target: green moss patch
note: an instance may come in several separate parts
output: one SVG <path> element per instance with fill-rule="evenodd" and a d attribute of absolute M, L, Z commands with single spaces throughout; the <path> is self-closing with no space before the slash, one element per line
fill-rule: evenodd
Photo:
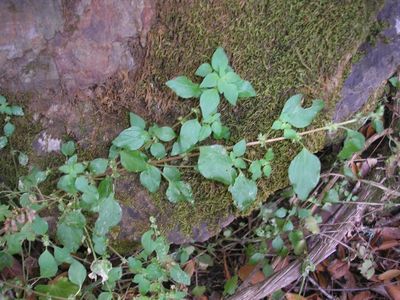
<path fill-rule="evenodd" d="M 337 97 L 338 85 L 331 85 L 334 76 L 338 83 L 342 81 L 340 68 L 346 69 L 340 64 L 348 60 L 366 36 L 382 1 L 271 1 L 249 0 L 192 1 L 164 0 L 157 3 L 157 23 L 149 34 L 148 51 L 141 78 L 135 86 L 135 98 L 147 104 L 151 115 L 163 115 L 165 121 L 173 120 L 197 104 L 195 100 L 181 101 L 164 85 L 166 81 L 178 75 L 187 75 L 195 80 L 194 73 L 199 64 L 209 61 L 216 46 L 222 46 L 231 58 L 231 64 L 241 77 L 251 82 L 259 95 L 255 98 L 244 101 L 234 108 L 224 104 L 221 108 L 224 123 L 232 130 L 232 143 L 243 137 L 248 141 L 255 140 L 259 132 L 266 132 L 278 116 L 286 100 L 294 93 L 303 93 L 307 100 L 324 97 L 326 108 L 314 126 L 330 120 Z M 162 194 L 153 197 L 157 207 L 169 217 L 162 217 L 165 232 L 177 227 L 190 235 L 192 228 L 203 222 L 215 227 L 218 219 L 233 212 L 231 200 L 223 186 L 205 181 L 191 171 L 185 175 L 191 184 L 195 195 L 195 205 L 186 204 L 170 205 Z M 277 157 L 273 162 L 273 176 L 259 184 L 259 201 L 263 201 L 273 192 L 287 185 L 287 167 L 298 149 L 288 142 L 273 145 Z M 315 135 L 305 141 L 312 150 L 318 151 L 324 144 L 324 135 Z M 258 158 L 265 150 L 255 149 L 250 152 L 249 158 Z"/>

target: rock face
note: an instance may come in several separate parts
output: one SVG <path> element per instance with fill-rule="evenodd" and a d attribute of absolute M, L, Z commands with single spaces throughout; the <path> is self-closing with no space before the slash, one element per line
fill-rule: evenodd
<path fill-rule="evenodd" d="M 95 134 L 93 123 L 98 119 L 92 120 L 87 116 L 96 114 L 96 107 L 87 100 L 93 98 L 88 88 L 101 84 L 118 72 L 135 72 L 143 59 L 141 47 L 145 45 L 147 32 L 153 22 L 154 6 L 152 0 L 30 0 L 6 0 L 0 2 L 0 26 L 2 33 L 0 37 L 0 89 L 9 92 L 29 92 L 33 95 L 28 104 L 30 111 L 37 114 L 45 130 L 38 138 L 37 144 L 40 151 L 48 151 L 57 150 L 57 141 L 48 147 L 43 141 L 59 139 L 67 127 L 71 134 L 83 140 L 86 144 L 90 143 L 88 136 Z M 79 103 L 71 103 L 74 98 Z"/>
<path fill-rule="evenodd" d="M 120 116 L 116 113 L 105 113 L 98 100 L 108 85 L 109 78 L 117 74 L 134 74 L 147 56 L 138 80 L 134 82 L 129 76 L 127 85 L 120 83 L 108 97 L 115 101 L 127 90 L 133 89 L 130 108 L 137 113 L 144 112 L 171 126 L 176 116 L 194 105 L 192 101 L 179 102 L 165 86 L 166 80 L 178 75 L 192 75 L 200 64 L 206 61 L 217 46 L 223 46 L 231 57 L 233 67 L 244 78 L 251 81 L 259 96 L 234 108 L 222 107 L 223 122 L 232 128 L 233 141 L 243 137 L 254 140 L 259 132 L 266 132 L 282 108 L 285 100 L 294 93 L 304 93 L 309 98 L 322 96 L 330 100 L 336 92 L 325 87 L 338 72 L 337 82 L 341 82 L 343 73 L 338 66 L 343 57 L 350 57 L 365 37 L 379 8 L 380 0 L 327 1 L 316 4 L 303 1 L 218 0 L 209 3 L 202 0 L 159 0 L 156 12 L 154 0 L 1 0 L 0 5 L 0 93 L 29 93 L 29 99 L 23 104 L 43 129 L 35 138 L 33 145 L 38 156 L 59 150 L 62 136 L 66 133 L 73 137 L 82 147 L 107 145 L 123 127 Z M 204 241 L 229 224 L 237 215 L 225 187 L 217 184 L 202 185 L 200 176 L 184 173 L 194 188 L 195 205 L 185 203 L 171 204 L 161 194 L 151 195 L 139 184 L 137 176 L 130 176 L 120 179 L 117 184 L 118 196 L 123 208 L 123 217 L 116 239 L 127 242 L 138 239 L 147 226 L 149 217 L 155 216 L 161 228 L 174 243 L 183 243 L 191 240 Z M 345 119 L 361 108 L 387 78 L 400 64 L 400 0 L 388 0 L 377 18 L 390 24 L 382 33 L 386 40 L 377 42 L 376 46 L 365 46 L 365 55 L 352 69 L 338 98 L 326 103 L 329 108 L 319 122 Z M 273 149 L 280 160 L 273 165 L 273 174 L 284 175 L 279 178 L 275 175 L 260 184 L 259 203 L 273 192 L 287 185 L 287 166 L 297 150 L 291 145 L 284 145 Z M 311 149 L 316 150 L 323 146 L 324 140 L 312 137 L 307 143 Z M 258 158 L 261 153 L 252 153 L 252 158 Z M 160 21 L 149 31 L 156 18 Z"/>
<path fill-rule="evenodd" d="M 370 99 L 375 97 L 375 93 L 385 84 L 387 79 L 400 68 L 400 1 L 396 0 L 388 0 L 383 8 L 378 15 L 377 19 L 384 27 L 382 31 L 378 34 L 375 46 L 364 44 L 360 50 L 366 54 L 363 57 L 359 62 L 352 66 L 351 72 L 344 84 L 341 95 L 341 100 L 337 103 L 335 114 L 333 119 L 336 123 L 344 120 L 360 110 Z"/>
<path fill-rule="evenodd" d="M 139 60 L 131 50 L 129 43 L 136 40 L 145 43 L 145 36 L 151 24 L 153 7 L 151 1 L 141 0 L 136 1 L 124 0 L 75 0 L 71 1 L 53 0 L 46 0 L 18 1 L 6 0 L 0 2 L 0 24 L 2 31 L 0 38 L 0 61 L 2 73 L 0 84 L 2 88 L 16 91 L 37 90 L 52 88 L 56 90 L 61 88 L 71 91 L 78 88 L 86 88 L 92 85 L 101 83 L 116 72 L 122 70 L 136 70 Z"/>

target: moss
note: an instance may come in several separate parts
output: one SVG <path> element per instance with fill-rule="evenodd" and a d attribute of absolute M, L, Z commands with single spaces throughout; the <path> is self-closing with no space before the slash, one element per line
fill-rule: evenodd
<path fill-rule="evenodd" d="M 195 105 L 196 100 L 180 101 L 164 86 L 167 80 L 183 73 L 194 79 L 194 72 L 201 63 L 208 61 L 217 46 L 222 45 L 230 57 L 233 68 L 244 78 L 252 82 L 258 94 L 257 98 L 244 101 L 234 108 L 224 104 L 220 107 L 224 122 L 232 130 L 232 143 L 243 137 L 248 141 L 255 140 L 259 132 L 266 132 L 279 114 L 287 98 L 292 94 L 301 92 L 306 95 L 307 102 L 316 97 L 324 97 L 327 109 L 315 123 L 315 127 L 330 119 L 338 97 L 339 85 L 329 89 L 329 81 L 337 74 L 339 62 L 355 50 L 367 35 L 382 1 L 293 1 L 225 0 L 209 2 L 197 1 L 163 0 L 157 3 L 157 24 L 150 33 L 148 51 L 142 75 L 135 88 L 135 97 L 146 103 L 150 113 L 157 116 L 167 111 L 167 120 L 174 119 Z M 153 197 L 155 205 L 167 216 L 162 219 L 165 232 L 175 227 L 190 235 L 193 228 L 204 222 L 215 228 L 218 219 L 234 212 L 231 199 L 224 186 L 207 182 L 189 171 L 185 176 L 192 186 L 195 194 L 195 206 L 185 203 L 170 205 L 161 192 Z M 273 163 L 273 177 L 259 183 L 259 202 L 265 201 L 270 193 L 287 186 L 287 166 L 298 149 L 286 142 L 272 146 L 277 156 Z M 306 144 L 316 152 L 324 145 L 324 134 L 307 137 Z M 251 158 L 259 157 L 265 150 L 253 149 Z"/>

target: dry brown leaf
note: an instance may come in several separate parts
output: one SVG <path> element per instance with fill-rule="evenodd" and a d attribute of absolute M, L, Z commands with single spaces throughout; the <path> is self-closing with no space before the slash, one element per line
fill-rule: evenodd
<path fill-rule="evenodd" d="M 400 241 L 396 240 L 392 240 L 390 241 L 385 241 L 379 246 L 374 248 L 375 251 L 386 250 L 390 249 L 399 245 L 400 245 Z"/>
<path fill-rule="evenodd" d="M 317 294 L 313 294 L 309 296 L 305 299 L 310 300 L 322 300 L 322 298 Z"/>
<path fill-rule="evenodd" d="M 366 300 L 373 299 L 372 297 L 373 295 L 368 291 L 365 291 L 361 292 L 355 295 L 352 299 L 353 300 Z"/>
<path fill-rule="evenodd" d="M 191 278 L 194 273 L 195 269 L 195 261 L 192 259 L 193 260 L 189 260 L 186 264 L 184 268 L 185 273 L 187 273 Z"/>
<path fill-rule="evenodd" d="M 252 275 L 250 274 L 253 272 L 256 265 L 252 265 L 248 264 L 243 266 L 239 269 L 238 274 L 239 278 L 243 281 L 247 280 L 248 281 L 253 285 L 258 283 L 261 282 L 266 279 L 266 278 L 263 272 L 259 270 L 255 271 Z M 248 278 L 250 275 L 252 276 L 250 277 L 252 278 Z"/>
<path fill-rule="evenodd" d="M 347 262 L 341 261 L 337 259 L 333 260 L 335 261 L 332 261 L 328 268 L 329 273 L 332 275 L 333 279 L 338 279 L 342 277 L 347 273 L 349 272 L 349 266 Z"/>
<path fill-rule="evenodd" d="M 327 277 L 325 273 L 319 272 L 314 273 L 316 274 L 317 280 L 319 284 L 322 288 L 327 288 L 329 283 L 329 279 Z"/>
<path fill-rule="evenodd" d="M 208 300 L 208 297 L 204 295 L 200 296 L 194 297 L 194 300 Z"/>
<path fill-rule="evenodd" d="M 384 287 L 386 288 L 385 289 L 392 299 L 396 300 L 400 300 L 400 286 L 396 285 L 388 285 Z"/>
<path fill-rule="evenodd" d="M 300 295 L 292 293 L 287 293 L 285 294 L 286 300 L 307 300 L 306 298 Z"/>
<path fill-rule="evenodd" d="M 378 279 L 382 281 L 389 280 L 390 280 L 400 275 L 400 270 L 396 269 L 391 269 L 393 270 L 389 270 L 379 275 L 378 274 Z"/>
<path fill-rule="evenodd" d="M 381 229 L 378 235 L 385 241 L 400 239 L 400 228 L 398 227 L 385 227 Z"/>

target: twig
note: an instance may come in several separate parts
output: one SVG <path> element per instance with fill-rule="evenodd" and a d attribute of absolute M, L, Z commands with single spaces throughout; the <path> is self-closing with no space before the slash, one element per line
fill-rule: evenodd
<path fill-rule="evenodd" d="M 331 295 L 324 289 L 310 276 L 309 275 L 308 279 L 326 298 L 332 300 L 336 300 L 334 299 L 336 298 Z"/>

